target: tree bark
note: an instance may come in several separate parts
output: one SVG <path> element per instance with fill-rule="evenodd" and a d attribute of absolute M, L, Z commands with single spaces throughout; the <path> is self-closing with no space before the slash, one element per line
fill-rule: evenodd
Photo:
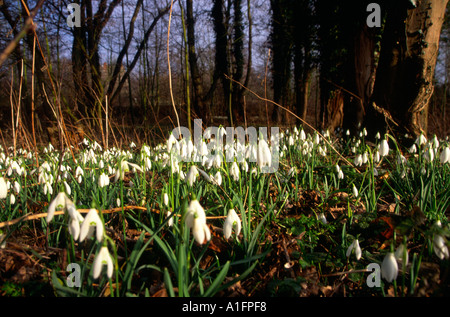
<path fill-rule="evenodd" d="M 193 10 L 193 0 L 186 0 L 186 20 L 187 36 L 188 52 L 189 66 L 191 75 L 193 91 L 193 107 L 194 111 L 199 118 L 206 124 L 209 122 L 209 115 L 208 111 L 206 111 L 204 102 L 203 101 L 203 89 L 202 80 L 197 61 L 196 45 L 195 30 L 195 22 Z"/>
<path fill-rule="evenodd" d="M 448 0 L 418 0 L 414 6 L 412 1 L 394 1 L 386 3 L 387 11 L 386 27 L 383 34 L 379 65 L 378 64 L 374 91 L 372 101 L 375 109 L 383 109 L 398 126 L 400 131 L 408 133 L 414 138 L 422 133 L 426 134 L 429 102 L 433 92 L 433 78 L 438 53 L 440 33 Z"/>

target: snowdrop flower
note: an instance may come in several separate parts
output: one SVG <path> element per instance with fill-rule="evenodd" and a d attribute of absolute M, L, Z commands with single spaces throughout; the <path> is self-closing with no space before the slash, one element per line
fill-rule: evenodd
<path fill-rule="evenodd" d="M 124 178 L 125 172 L 129 172 L 130 168 L 130 166 L 135 169 L 141 172 L 143 172 L 142 168 L 136 164 L 132 163 L 129 162 L 125 160 L 121 160 L 119 167 L 119 171 L 120 172 L 116 173 L 114 181 L 115 182 L 119 179 L 123 180 Z"/>
<path fill-rule="evenodd" d="M 4 249 L 6 246 L 6 234 L 4 233 L 0 230 L 0 249 Z"/>
<path fill-rule="evenodd" d="M 205 240 L 210 241 L 211 235 L 208 227 L 206 224 L 206 216 L 203 208 L 198 201 L 195 199 L 190 202 L 187 211 L 185 221 L 187 227 L 192 229 L 192 233 L 194 238 L 199 244 L 203 244 Z"/>
<path fill-rule="evenodd" d="M 220 168 L 220 167 L 222 163 L 222 157 L 218 151 L 213 157 L 212 160 L 212 165 L 216 168 Z"/>
<path fill-rule="evenodd" d="M 14 190 L 16 194 L 20 194 L 19 193 L 21 189 L 21 188 L 20 184 L 16 181 L 15 180 L 13 187 Z"/>
<path fill-rule="evenodd" d="M 190 186 L 192 187 L 196 179 L 199 174 L 199 173 L 195 165 L 192 165 L 189 170 L 187 176 L 187 181 L 189 185 Z"/>
<path fill-rule="evenodd" d="M 10 198 L 10 204 L 13 205 L 14 205 L 16 201 L 15 196 L 13 193 L 11 193 Z"/>
<path fill-rule="evenodd" d="M 385 139 L 383 139 L 380 144 L 378 148 L 380 156 L 383 157 L 388 155 L 389 153 L 389 145 L 387 140 Z"/>
<path fill-rule="evenodd" d="M 358 261 L 361 257 L 362 253 L 359 243 L 358 239 L 355 239 L 352 243 L 348 248 L 346 254 L 347 257 L 351 257 L 350 256 L 353 250 L 355 250 L 355 256 Z"/>
<path fill-rule="evenodd" d="M 358 190 L 355 186 L 354 184 L 352 190 L 353 191 L 353 195 L 356 197 L 358 197 L 359 193 L 358 194 Z"/>
<path fill-rule="evenodd" d="M 355 157 L 354 162 L 355 166 L 361 166 L 363 163 L 362 155 L 361 154 L 357 154 Z"/>
<path fill-rule="evenodd" d="M 167 193 L 164 193 L 163 197 L 163 201 L 164 205 L 169 206 L 169 197 Z"/>
<path fill-rule="evenodd" d="M 271 165 L 271 161 L 272 159 L 270 150 L 268 145 L 265 139 L 261 138 L 259 141 L 258 145 L 257 154 L 257 163 L 260 168 L 260 169 L 266 166 L 270 167 Z"/>
<path fill-rule="evenodd" d="M 217 184 L 218 185 L 220 186 L 222 182 L 222 177 L 220 171 L 217 171 L 214 176 L 214 180 Z"/>
<path fill-rule="evenodd" d="M 427 140 L 425 136 L 422 134 L 419 135 L 421 136 L 418 136 L 415 142 L 418 146 L 420 146 L 426 144 Z"/>
<path fill-rule="evenodd" d="M 437 234 L 434 236 L 433 243 L 433 248 L 435 253 L 441 260 L 449 258 L 449 251 L 447 246 L 446 246 L 444 238 L 441 235 Z"/>
<path fill-rule="evenodd" d="M 433 241 L 433 248 L 436 255 L 442 260 L 445 258 L 449 258 L 449 251 L 445 241 L 444 237 L 439 234 L 435 234 Z M 441 227 L 441 223 L 439 219 L 436 223 L 437 227 Z"/>
<path fill-rule="evenodd" d="M 398 261 L 403 263 L 405 267 L 407 265 L 409 261 L 408 252 L 405 245 L 402 242 L 396 250 L 394 255 L 397 260 Z"/>
<path fill-rule="evenodd" d="M 234 161 L 231 167 L 230 171 L 230 175 L 233 177 L 234 181 L 238 181 L 239 179 L 239 175 L 240 173 L 239 168 L 236 162 L 237 161 Z"/>
<path fill-rule="evenodd" d="M 55 211 L 58 210 L 66 209 L 72 204 L 74 204 L 72 202 L 67 196 L 65 192 L 60 192 L 50 203 L 48 207 L 46 220 L 48 224 L 53 219 Z"/>
<path fill-rule="evenodd" d="M 412 154 L 418 153 L 417 152 L 417 147 L 415 143 L 413 144 L 412 144 L 410 148 L 407 150 Z"/>
<path fill-rule="evenodd" d="M 43 191 L 44 195 L 48 195 L 46 194 L 52 195 L 53 193 L 53 189 L 49 181 L 45 181 L 44 185 L 43 186 Z"/>
<path fill-rule="evenodd" d="M 71 193 L 71 188 L 68 183 L 64 180 L 63 183 L 64 184 L 67 195 L 69 195 L 70 197 Z"/>
<path fill-rule="evenodd" d="M 150 158 L 147 156 L 146 158 L 145 156 L 144 163 L 144 169 L 147 171 L 151 170 L 152 165 L 151 162 Z"/>
<path fill-rule="evenodd" d="M 172 133 L 171 133 L 167 141 L 167 152 L 169 152 L 170 153 L 173 147 L 173 145 L 177 145 L 178 143 L 176 139 L 175 138 Z"/>
<path fill-rule="evenodd" d="M 7 196 L 7 191 L 8 191 L 6 182 L 4 178 L 2 177 L 0 177 L 0 199 L 5 199 Z"/>
<path fill-rule="evenodd" d="M 82 177 L 84 174 L 83 169 L 79 166 L 78 165 L 75 171 L 75 178 L 76 178 L 78 183 L 81 183 L 82 181 Z"/>
<path fill-rule="evenodd" d="M 106 271 L 108 279 L 109 278 L 111 278 L 113 273 L 114 267 L 113 261 L 111 256 L 106 246 L 102 246 L 99 252 L 96 256 L 93 263 L 93 278 L 96 279 L 99 277 L 103 267 L 105 264 L 107 267 L 107 271 Z"/>
<path fill-rule="evenodd" d="M 380 161 L 381 157 L 378 149 L 376 149 L 376 150 L 373 157 L 373 160 L 376 164 L 377 163 Z"/>
<path fill-rule="evenodd" d="M 223 230 L 225 239 L 230 239 L 232 232 L 233 227 L 235 230 L 236 237 L 238 237 L 241 229 L 241 223 L 240 219 L 234 210 L 235 209 L 230 209 L 224 223 Z"/>
<path fill-rule="evenodd" d="M 75 241 L 78 240 L 81 228 L 81 225 L 84 220 L 83 216 L 74 208 L 70 208 L 69 207 L 68 212 L 70 216 L 70 221 L 68 229 L 69 229 L 69 232 L 72 236 Z"/>
<path fill-rule="evenodd" d="M 425 150 L 424 155 L 425 159 L 429 162 L 433 161 L 434 159 L 434 152 L 431 146 L 430 146 Z"/>
<path fill-rule="evenodd" d="M 170 227 L 174 226 L 173 225 L 174 220 L 172 219 L 175 217 L 171 217 L 169 216 L 171 216 L 171 211 L 169 211 L 171 210 L 167 211 L 167 217 L 171 219 L 168 220 L 168 226 Z"/>
<path fill-rule="evenodd" d="M 102 188 L 109 185 L 110 181 L 108 176 L 104 173 L 102 173 L 99 178 L 98 181 L 98 185 L 101 189 Z"/>
<path fill-rule="evenodd" d="M 326 225 L 327 224 L 327 220 L 324 214 L 325 213 L 320 213 L 318 216 L 318 218 L 322 223 Z"/>
<path fill-rule="evenodd" d="M 391 282 L 397 278 L 398 272 L 398 265 L 393 252 L 388 252 L 390 253 L 387 253 L 383 260 L 381 267 L 381 276 L 389 282 Z"/>
<path fill-rule="evenodd" d="M 96 230 L 96 235 L 97 241 L 101 242 L 103 238 L 104 228 L 103 223 L 98 214 L 96 209 L 90 209 L 85 218 L 81 226 L 80 230 L 79 241 L 81 242 L 88 238 L 92 235 L 94 230 Z"/>
<path fill-rule="evenodd" d="M 440 154 L 440 161 L 442 164 L 446 163 L 450 163 L 450 146 L 449 148 L 448 146 L 443 148 Z"/>
<path fill-rule="evenodd" d="M 303 129 L 300 131 L 299 138 L 299 139 L 303 141 L 306 140 L 306 135 Z"/>

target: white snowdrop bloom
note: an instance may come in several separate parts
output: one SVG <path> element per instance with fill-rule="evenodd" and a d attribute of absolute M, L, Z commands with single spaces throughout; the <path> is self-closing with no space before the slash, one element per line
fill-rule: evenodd
<path fill-rule="evenodd" d="M 205 240 L 209 241 L 211 237 L 210 231 L 206 223 L 206 216 L 203 208 L 198 201 L 195 199 L 190 202 L 187 211 L 185 221 L 187 227 L 192 229 L 192 233 L 194 238 L 199 244 L 204 244 Z"/>
<path fill-rule="evenodd" d="M 173 146 L 178 144 L 178 142 L 175 138 L 172 133 L 171 133 L 167 141 L 167 152 L 169 152 L 169 154 L 172 150 Z"/>
<path fill-rule="evenodd" d="M 411 145 L 412 146 L 408 148 L 409 153 L 413 154 L 417 153 L 417 147 L 415 143 Z"/>
<path fill-rule="evenodd" d="M 399 165 L 406 164 L 407 160 L 403 155 L 399 154 L 397 157 L 397 164 Z"/>
<path fill-rule="evenodd" d="M 16 200 L 15 196 L 12 192 L 10 195 L 10 204 L 13 205 L 15 204 Z"/>
<path fill-rule="evenodd" d="M 94 230 L 96 231 L 96 235 L 97 241 L 101 242 L 103 240 L 104 226 L 98 214 L 96 209 L 90 209 L 85 218 L 81 226 L 79 238 L 80 243 L 81 242 L 88 238 L 93 234 Z"/>
<path fill-rule="evenodd" d="M 83 169 L 79 166 L 78 165 L 75 171 L 75 177 L 83 176 L 84 174 L 84 173 Z"/>
<path fill-rule="evenodd" d="M 108 176 L 104 173 L 100 173 L 102 174 L 99 176 L 98 182 L 98 186 L 101 188 L 102 188 L 109 185 L 110 181 Z"/>
<path fill-rule="evenodd" d="M 70 196 L 71 194 L 71 188 L 67 182 L 65 181 L 63 181 L 64 186 L 67 194 L 68 195 Z"/>
<path fill-rule="evenodd" d="M 407 265 L 409 261 L 408 252 L 405 245 L 403 243 L 399 245 L 394 254 L 397 261 L 401 262 L 405 266 Z"/>
<path fill-rule="evenodd" d="M 168 211 L 167 212 L 167 217 L 171 219 L 168 220 L 168 226 L 171 227 L 173 226 L 174 220 L 173 217 L 169 217 L 172 215 L 170 214 L 172 214 L 170 210 Z"/>
<path fill-rule="evenodd" d="M 359 193 L 358 194 L 358 190 L 354 184 L 352 190 L 353 191 L 353 195 L 356 197 L 358 197 Z"/>
<path fill-rule="evenodd" d="M 363 163 L 362 156 L 361 154 L 357 154 L 355 157 L 354 162 L 355 166 L 361 166 Z"/>
<path fill-rule="evenodd" d="M 429 146 L 425 149 L 424 156 L 424 157 L 428 162 L 432 162 L 434 159 L 434 152 L 431 146 Z"/>
<path fill-rule="evenodd" d="M 362 156 L 362 163 L 365 164 L 369 161 L 368 155 L 367 152 L 364 152 Z"/>
<path fill-rule="evenodd" d="M 338 175 L 338 179 L 344 179 L 344 174 L 342 170 L 340 169 L 339 168 Z"/>
<path fill-rule="evenodd" d="M 350 256 L 353 250 L 355 250 L 355 256 L 358 261 L 361 257 L 362 253 L 359 243 L 359 240 L 357 239 L 356 238 L 348 248 L 346 254 L 347 257 L 351 257 Z"/>
<path fill-rule="evenodd" d="M 433 249 L 435 253 L 441 260 L 449 258 L 449 251 L 445 241 L 444 237 L 439 234 L 435 234 L 433 241 Z M 441 227 L 441 223 L 439 219 L 436 223 L 437 227 Z"/>
<path fill-rule="evenodd" d="M 387 253 L 383 260 L 381 267 L 381 276 L 389 282 L 391 282 L 397 278 L 398 272 L 398 265 L 393 252 L 388 252 L 390 253 Z"/>
<path fill-rule="evenodd" d="M 313 140 L 314 144 L 318 145 L 320 142 L 320 137 L 318 133 L 316 133 L 314 134 L 314 138 Z"/>
<path fill-rule="evenodd" d="M 45 181 L 43 185 L 43 191 L 44 195 L 48 195 L 46 194 L 52 195 L 53 193 L 53 189 L 49 181 Z"/>
<path fill-rule="evenodd" d="M 435 253 L 441 260 L 449 258 L 449 251 L 444 239 L 442 235 L 437 234 L 434 236 L 433 243 L 433 249 Z"/>
<path fill-rule="evenodd" d="M 163 198 L 163 202 L 165 206 L 169 206 L 169 197 L 167 193 L 164 193 Z"/>
<path fill-rule="evenodd" d="M 241 223 L 240 219 L 234 210 L 235 209 L 230 209 L 224 223 L 223 230 L 224 235 L 225 239 L 229 239 L 231 236 L 233 228 L 234 228 L 236 236 L 237 237 L 238 237 L 241 229 Z"/>
<path fill-rule="evenodd" d="M 434 148 L 434 149 L 438 149 L 439 147 L 439 141 L 436 135 L 434 135 L 434 136 L 431 142 L 432 142 L 432 144 Z"/>
<path fill-rule="evenodd" d="M 303 141 L 306 140 L 306 135 L 303 129 L 302 128 L 299 135 L 299 139 Z"/>
<path fill-rule="evenodd" d="M 190 186 L 192 187 L 195 181 L 199 174 L 199 172 L 196 167 L 195 165 L 192 165 L 189 170 L 187 174 L 187 181 L 189 185 Z"/>
<path fill-rule="evenodd" d="M 57 194 L 57 195 L 50 203 L 48 207 L 46 220 L 48 224 L 53 219 L 55 211 L 60 210 L 67 209 L 67 207 L 71 204 L 73 204 L 69 198 L 67 196 L 65 192 L 61 192 Z"/>
<path fill-rule="evenodd" d="M 13 188 L 15 193 L 18 194 L 19 194 L 22 187 L 20 185 L 17 181 L 14 181 L 14 183 Z"/>
<path fill-rule="evenodd" d="M 381 157 L 378 149 L 376 149 L 376 150 L 373 157 L 374 162 L 377 163 L 380 161 Z"/>
<path fill-rule="evenodd" d="M 147 156 L 146 158 L 145 156 L 144 163 L 144 167 L 145 171 L 147 171 L 151 170 L 152 165 L 151 162 L 150 158 Z"/>
<path fill-rule="evenodd" d="M 220 153 L 221 152 L 217 152 L 213 157 L 212 163 L 213 167 L 217 168 L 221 168 L 220 167 L 222 163 L 222 157 Z"/>
<path fill-rule="evenodd" d="M 237 161 L 234 161 L 230 169 L 230 174 L 235 182 L 239 180 L 240 173 L 239 168 L 236 162 Z"/>
<path fill-rule="evenodd" d="M 293 146 L 295 142 L 293 137 L 291 134 L 288 139 L 288 144 L 289 146 Z"/>
<path fill-rule="evenodd" d="M 442 164 L 449 163 L 450 163 L 450 147 L 447 146 L 443 148 L 440 154 L 440 161 Z"/>
<path fill-rule="evenodd" d="M 81 225 L 84 220 L 83 216 L 78 211 L 72 203 L 67 209 L 68 214 L 70 215 L 69 226 L 68 225 L 69 232 L 72 236 L 75 241 L 78 240 L 81 229 Z"/>
<path fill-rule="evenodd" d="M 327 224 L 327 220 L 325 215 L 323 214 L 325 213 L 320 213 L 318 216 L 318 218 L 322 223 L 326 225 Z"/>
<path fill-rule="evenodd" d="M 132 163 L 129 162 L 123 159 L 120 162 L 118 171 L 115 175 L 114 182 L 117 182 L 118 179 L 124 180 L 125 173 L 130 171 L 130 166 L 136 170 L 143 172 L 142 168 L 136 164 Z"/>
<path fill-rule="evenodd" d="M 92 270 L 93 278 L 95 279 L 99 278 L 102 271 L 104 265 L 108 266 L 107 267 L 106 273 L 108 278 L 111 278 L 113 274 L 114 269 L 114 265 L 113 260 L 106 246 L 102 246 L 99 252 L 96 256 L 94 260 Z"/>
<path fill-rule="evenodd" d="M 7 188 L 7 184 L 4 178 L 2 177 L 0 177 L 0 199 L 5 199 L 7 196 L 8 189 Z"/>
<path fill-rule="evenodd" d="M 272 158 L 270 149 L 265 139 L 261 138 L 259 141 L 258 145 L 257 158 L 257 163 L 260 169 L 266 166 L 270 167 L 272 162 Z"/>
<path fill-rule="evenodd" d="M 389 153 L 389 145 L 387 140 L 385 139 L 383 139 L 380 144 L 378 148 L 379 153 L 381 157 L 387 156 Z"/>
<path fill-rule="evenodd" d="M 375 136 L 375 137 L 378 141 L 381 137 L 379 132 L 377 132 Z"/>
<path fill-rule="evenodd" d="M 415 142 L 418 146 L 421 146 L 426 144 L 427 143 L 427 139 L 426 138 L 423 134 L 420 134 L 417 138 Z"/>
<path fill-rule="evenodd" d="M 222 177 L 220 171 L 217 171 L 214 176 L 214 179 L 218 186 L 219 184 L 219 187 L 222 183 Z"/>

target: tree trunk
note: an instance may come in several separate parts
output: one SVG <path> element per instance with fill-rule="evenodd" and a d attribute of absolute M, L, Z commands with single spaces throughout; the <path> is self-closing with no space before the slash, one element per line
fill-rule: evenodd
<path fill-rule="evenodd" d="M 193 95 L 193 107 L 194 111 L 199 118 L 206 124 L 209 122 L 209 114 L 206 110 L 203 100 L 203 89 L 201 75 L 198 67 L 197 58 L 196 48 L 195 29 L 195 22 L 193 12 L 193 0 L 186 0 L 186 23 L 187 33 L 188 55 L 190 72 L 192 81 Z"/>
<path fill-rule="evenodd" d="M 382 41 L 380 59 L 377 71 L 373 97 L 372 101 L 376 109 L 382 108 L 385 112 L 385 116 L 391 116 L 402 132 L 410 133 L 412 137 L 416 137 L 422 133 L 426 134 L 427 130 L 428 109 L 430 98 L 433 92 L 433 78 L 438 53 L 440 33 L 448 0 L 418 0 L 414 6 L 412 1 L 394 1 L 386 3 L 387 11 L 387 19 Z"/>
<path fill-rule="evenodd" d="M 271 0 L 272 18 L 272 29 L 270 37 L 273 55 L 272 69 L 273 81 L 273 97 L 274 101 L 284 107 L 287 107 L 289 99 L 289 83 L 291 76 L 291 70 L 290 72 L 292 54 L 291 41 L 288 30 L 288 19 L 289 9 L 283 1 L 277 0 Z M 279 123 L 283 117 L 283 110 L 275 106 L 272 113 L 272 121 Z"/>

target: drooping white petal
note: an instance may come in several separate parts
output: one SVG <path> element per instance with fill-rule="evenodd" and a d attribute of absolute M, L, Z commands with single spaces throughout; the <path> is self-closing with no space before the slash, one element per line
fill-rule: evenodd
<path fill-rule="evenodd" d="M 79 240 L 81 242 L 85 240 L 92 232 L 94 228 L 96 231 L 96 237 L 98 242 L 102 241 L 103 237 L 104 229 L 103 224 L 98 214 L 96 209 L 90 209 L 85 218 L 81 226 Z"/>
<path fill-rule="evenodd" d="M 114 267 L 113 261 L 111 256 L 106 246 L 102 246 L 98 254 L 96 256 L 93 263 L 93 278 L 96 279 L 99 277 L 103 267 L 105 264 L 107 267 L 107 274 L 108 278 L 111 278 L 113 273 Z"/>
<path fill-rule="evenodd" d="M 381 267 L 381 276 L 389 282 L 391 282 L 397 278 L 398 272 L 398 265 L 393 252 L 388 252 L 390 253 L 387 253 L 383 260 Z"/>

